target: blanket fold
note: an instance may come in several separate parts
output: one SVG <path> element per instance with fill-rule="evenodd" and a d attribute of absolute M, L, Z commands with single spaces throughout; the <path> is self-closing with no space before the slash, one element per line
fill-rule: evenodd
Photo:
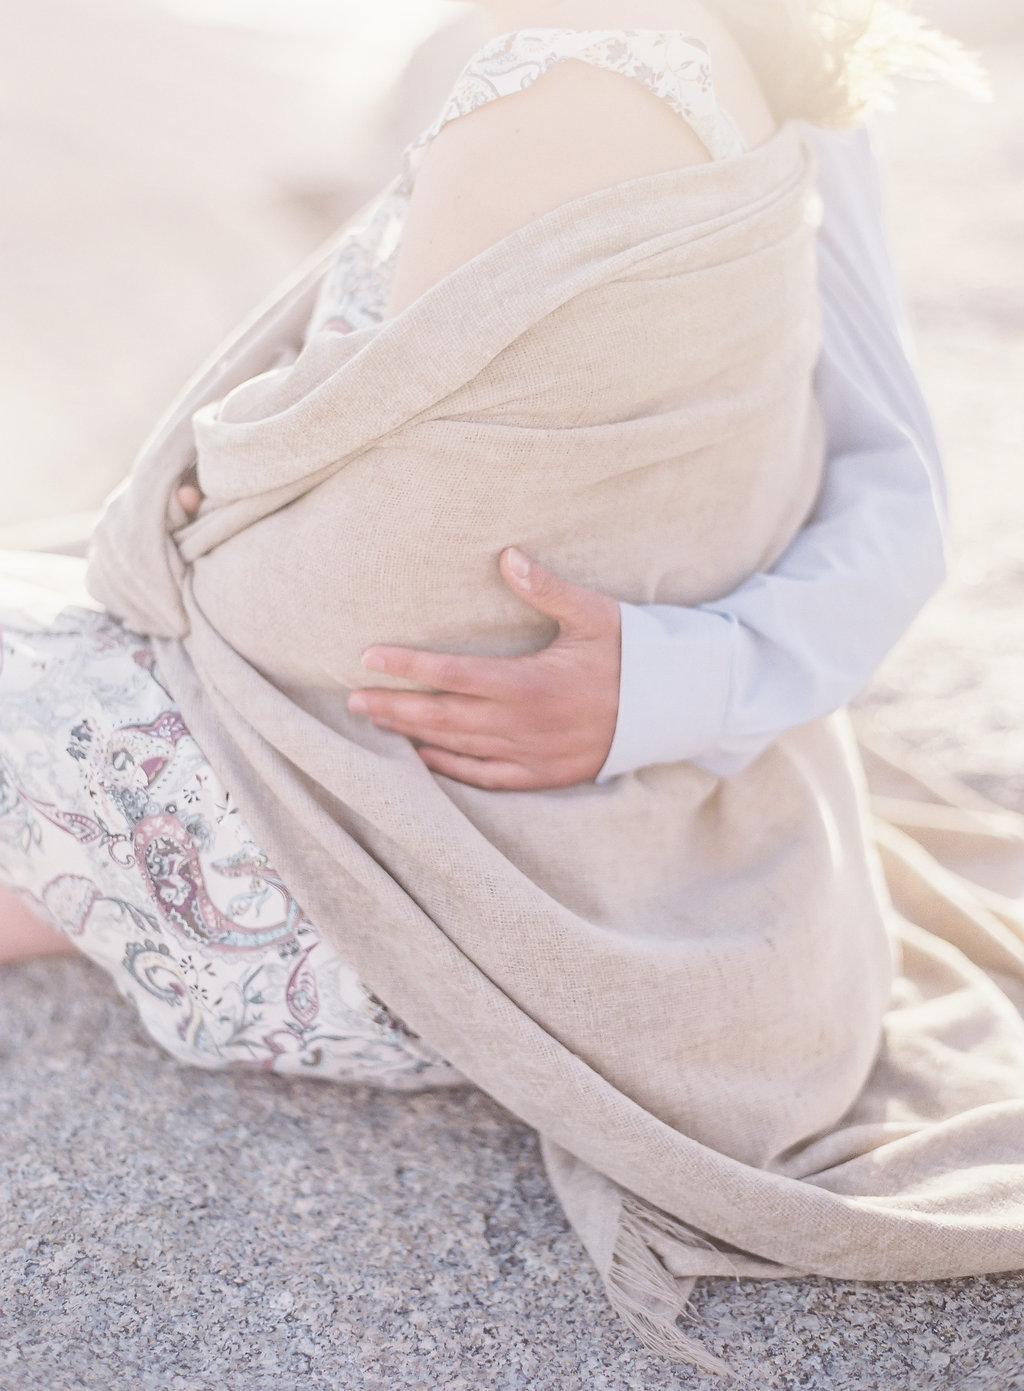
<path fill-rule="evenodd" d="M 728 783 L 683 763 L 547 793 L 489 793 L 429 773 L 408 741 L 347 713 L 347 689 L 370 683 L 359 656 L 374 641 L 503 655 L 540 648 L 553 630 L 501 584 L 496 557 L 513 542 L 565 577 L 633 602 L 693 603 L 721 595 L 780 555 L 812 508 L 820 481 L 823 439 L 811 388 L 817 338 L 813 174 L 796 129 L 743 158 L 641 179 L 579 199 L 523 228 L 452 274 L 396 318 L 349 335 L 314 334 L 288 366 L 273 365 L 300 337 L 327 258 L 298 278 L 199 379 L 147 447 L 129 484 L 110 504 L 94 542 L 89 585 L 100 603 L 157 640 L 158 664 L 187 722 L 306 911 L 375 992 L 467 1076 L 540 1131 L 551 1179 L 621 1312 L 653 1348 L 707 1362 L 675 1322 L 696 1275 L 812 1272 L 863 1279 L 933 1278 L 1024 1265 L 1024 1024 L 1012 989 L 1024 986 L 1024 933 L 1009 901 L 970 894 L 889 844 L 884 865 L 900 886 L 899 914 L 889 899 L 853 738 L 842 716 L 794 730 Z M 194 462 L 207 501 L 192 523 L 174 506 L 174 487 Z M 940 902 L 940 932 L 907 920 Z"/>

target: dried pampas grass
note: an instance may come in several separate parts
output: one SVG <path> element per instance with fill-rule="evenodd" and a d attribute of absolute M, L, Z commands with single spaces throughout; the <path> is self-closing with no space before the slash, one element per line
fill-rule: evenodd
<path fill-rule="evenodd" d="M 981 61 L 951 37 L 930 26 L 905 0 L 711 0 L 710 7 L 719 13 L 744 48 L 779 118 L 800 117 L 826 126 L 841 127 L 855 124 L 872 109 L 891 105 L 899 79 L 942 80 L 985 100 L 991 94 Z"/>

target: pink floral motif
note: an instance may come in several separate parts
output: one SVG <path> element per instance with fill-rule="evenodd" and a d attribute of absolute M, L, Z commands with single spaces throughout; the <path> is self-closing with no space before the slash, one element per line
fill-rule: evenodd
<path fill-rule="evenodd" d="M 78 948 L 112 974 L 152 1036 L 181 1060 L 207 1067 L 249 1067 L 413 1090 L 465 1080 L 374 997 L 307 918 L 245 825 L 244 816 L 190 735 L 161 679 L 151 646 L 107 615 L 69 608 L 53 630 L 23 624 L 20 614 L 0 608 L 0 875 L 74 937 Z M 676 31 L 530 29 L 497 37 L 467 66 L 438 122 L 408 149 L 403 170 L 343 240 L 307 331 L 362 332 L 382 322 L 421 151 L 446 122 L 524 87 L 562 60 L 578 59 L 628 76 L 652 90 L 689 122 L 716 160 L 743 152 L 743 137 L 715 98 L 710 59 L 703 45 Z"/>

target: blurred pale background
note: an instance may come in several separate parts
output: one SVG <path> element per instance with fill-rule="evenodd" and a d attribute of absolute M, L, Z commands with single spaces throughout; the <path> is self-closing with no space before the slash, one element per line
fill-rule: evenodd
<path fill-rule="evenodd" d="M 45 537 L 47 516 L 89 511 L 129 468 L 133 451 L 170 395 L 225 331 L 383 179 L 412 126 L 425 123 L 431 101 L 421 75 L 402 76 L 411 54 L 435 27 L 463 15 L 466 7 L 441 0 L 17 0 L 0 0 L 0 167 L 4 172 L 0 232 L 0 544 Z M 889 170 L 894 243 L 919 335 L 923 373 L 946 446 L 956 517 L 953 580 L 882 674 L 864 703 L 899 733 L 1005 800 L 1024 806 L 1024 550 L 1024 390 L 1024 9 L 1019 0 L 932 0 L 932 15 L 985 56 L 997 97 L 989 106 L 937 88 L 911 92 L 879 125 Z M 435 59 L 455 61 L 459 42 L 435 40 Z"/>

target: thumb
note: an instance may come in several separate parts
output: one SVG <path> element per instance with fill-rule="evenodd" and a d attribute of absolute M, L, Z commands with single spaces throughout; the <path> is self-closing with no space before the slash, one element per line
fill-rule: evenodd
<path fill-rule="evenodd" d="M 584 633 L 603 628 L 610 618 L 611 610 L 618 610 L 614 600 L 594 590 L 576 585 L 554 574 L 526 556 L 516 548 L 510 546 L 500 556 L 500 569 L 505 582 L 516 595 L 536 610 L 557 622 L 562 633 Z"/>

